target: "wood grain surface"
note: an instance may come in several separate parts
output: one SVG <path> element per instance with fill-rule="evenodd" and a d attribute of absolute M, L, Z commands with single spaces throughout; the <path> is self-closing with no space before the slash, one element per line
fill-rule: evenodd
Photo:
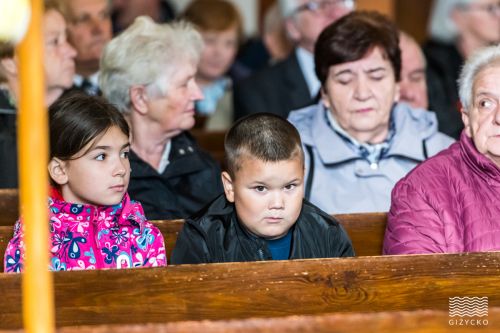
<path fill-rule="evenodd" d="M 114 324 L 168 323 L 176 321 L 238 319 L 257 317 L 277 317 L 295 315 L 311 315 L 340 312 L 406 311 L 426 309 L 448 311 L 448 297 L 461 296 L 489 296 L 489 307 L 500 307 L 500 252 L 492 253 L 421 255 L 349 258 L 345 259 L 324 259 L 172 266 L 165 268 L 65 272 L 54 273 L 57 326 Z M 21 275 L 11 274 L 0 274 L 0 329 L 13 329 L 21 327 Z"/>

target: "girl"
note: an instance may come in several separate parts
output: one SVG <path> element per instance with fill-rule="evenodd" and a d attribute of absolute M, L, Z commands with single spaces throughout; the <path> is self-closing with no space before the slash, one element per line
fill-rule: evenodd
<path fill-rule="evenodd" d="M 129 128 L 123 116 L 110 104 L 101 98 L 77 94 L 56 102 L 49 108 L 50 134 L 50 160 L 48 166 L 52 188 L 49 199 L 50 235 L 50 269 L 54 271 L 111 268 L 166 266 L 166 260 L 163 236 L 158 229 L 146 220 L 142 207 L 139 203 L 130 200 L 127 191 L 130 176 L 129 151 Z M 13 238 L 6 247 L 4 272 L 19 272 L 23 270 L 24 248 L 22 219 L 16 223 Z"/>

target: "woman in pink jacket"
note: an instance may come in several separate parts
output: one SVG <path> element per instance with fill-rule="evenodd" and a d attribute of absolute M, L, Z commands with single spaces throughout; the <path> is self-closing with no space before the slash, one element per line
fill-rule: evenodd
<path fill-rule="evenodd" d="M 141 205 L 130 200 L 127 191 L 130 174 L 130 165 L 128 160 L 129 144 L 129 128 L 123 116 L 110 104 L 103 99 L 78 94 L 58 101 L 49 108 L 50 125 L 50 159 L 48 167 L 53 189 L 49 199 L 50 233 L 50 269 L 55 271 L 64 270 L 165 266 L 166 262 L 164 240 L 159 230 L 146 220 Z M 4 267 L 4 272 L 19 272 L 23 271 L 24 253 L 24 238 L 22 218 L 16 224 L 13 238 L 6 248 Z"/>
<path fill-rule="evenodd" d="M 468 60 L 462 71 L 459 82 L 459 93 L 462 106 L 462 117 L 465 127 L 459 142 L 418 166 L 397 184 L 392 193 L 392 202 L 384 242 L 384 254 L 444 253 L 491 251 L 500 250 L 500 61 L 500 45 L 483 49 Z"/>

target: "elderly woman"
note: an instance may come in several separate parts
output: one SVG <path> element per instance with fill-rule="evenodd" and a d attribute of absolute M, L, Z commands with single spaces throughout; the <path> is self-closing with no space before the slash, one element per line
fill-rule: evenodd
<path fill-rule="evenodd" d="M 420 162 L 449 146 L 453 140 L 437 131 L 437 122 L 434 114 L 422 109 L 413 109 L 407 104 L 398 104 L 401 61 L 397 28 L 385 17 L 374 12 L 354 12 L 338 20 L 322 32 L 315 47 L 315 59 L 316 73 L 321 83 L 321 101 L 317 104 L 291 113 L 289 119 L 299 129 L 306 152 L 306 198 L 329 213 L 346 213 L 380 211 L 388 211 L 390 204 L 390 193 L 395 183 Z"/>
<path fill-rule="evenodd" d="M 434 0 L 432 12 L 429 22 L 429 31 L 430 39 L 423 47 L 427 61 L 427 71 L 430 108 L 437 113 L 440 131 L 458 139 L 463 128 L 463 124 L 460 118 L 457 82 L 461 67 L 466 59 L 473 53 L 481 48 L 500 43 L 500 4 L 498 0 Z"/>
<path fill-rule="evenodd" d="M 199 149 L 193 137 L 187 131 L 194 126 L 195 102 L 204 96 L 194 80 L 202 47 L 201 37 L 190 25 L 181 22 L 169 25 L 160 25 L 153 22 L 149 17 L 140 17 L 128 28 L 106 46 L 101 63 L 100 83 L 104 96 L 124 113 L 131 126 L 131 143 L 130 162 L 132 170 L 129 188 L 129 193 L 132 198 L 141 202 L 149 219 L 162 219 L 185 218 L 198 210 L 222 192 L 219 167 L 209 155 Z"/>
<path fill-rule="evenodd" d="M 384 243 L 384 254 L 440 253 L 459 252 L 500 251 L 500 85 L 500 46 L 485 48 L 468 60 L 461 73 L 459 84 L 459 95 L 462 106 L 462 117 L 465 127 L 458 142 L 436 156 L 423 163 L 397 184 L 392 194 L 392 203 Z"/>
<path fill-rule="evenodd" d="M 0 42 L 0 171 L 0 188 L 14 188 L 18 186 L 17 172 L 16 123 L 16 111 L 19 98 L 19 72 L 17 66 L 18 62 L 13 44 Z M 46 106 L 50 105 L 62 95 L 64 91 L 72 86 L 75 69 L 74 59 L 76 55 L 75 51 L 68 43 L 66 39 L 66 22 L 62 14 L 64 8 L 60 0 L 44 0 L 45 12 L 43 16 L 42 27 L 44 43 L 44 67 L 46 88 L 45 93 Z"/>
<path fill-rule="evenodd" d="M 236 7 L 230 2 L 223 0 L 214 0 L 210 1 L 200 0 L 194 0 L 187 8 L 182 18 L 193 23 L 200 33 L 204 41 L 204 46 L 201 56 L 196 77 L 196 81 L 202 89 L 204 99 L 196 102 L 195 106 L 200 120 L 207 120 L 201 126 L 208 130 L 228 130 L 233 121 L 232 83 L 230 78 L 226 75 L 235 58 L 239 45 L 242 33 L 242 20 Z"/>

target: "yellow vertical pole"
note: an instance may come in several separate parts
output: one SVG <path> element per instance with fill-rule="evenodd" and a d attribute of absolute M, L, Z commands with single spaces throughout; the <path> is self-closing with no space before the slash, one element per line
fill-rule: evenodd
<path fill-rule="evenodd" d="M 47 165 L 48 161 L 48 118 L 45 106 L 45 94 L 43 60 L 43 36 L 42 32 L 43 4 L 42 0 L 31 0 L 32 10 L 31 20 L 26 36 L 17 48 L 19 63 L 20 95 L 18 115 L 18 143 L 20 186 L 20 198 L 25 231 L 25 264 L 22 282 L 23 292 L 23 318 L 26 332 L 54 332 L 54 302 L 52 276 L 48 270 L 49 256 L 48 211 L 47 207 L 48 185 Z"/>

